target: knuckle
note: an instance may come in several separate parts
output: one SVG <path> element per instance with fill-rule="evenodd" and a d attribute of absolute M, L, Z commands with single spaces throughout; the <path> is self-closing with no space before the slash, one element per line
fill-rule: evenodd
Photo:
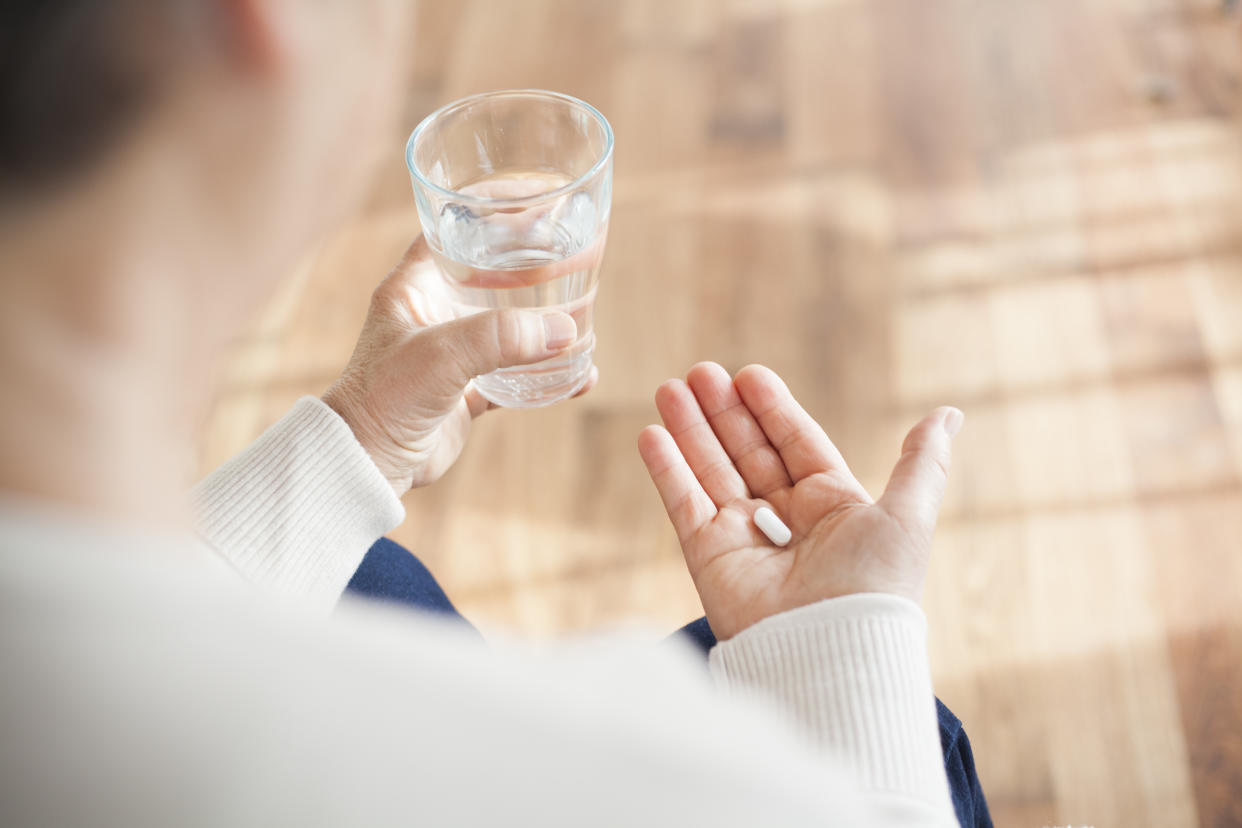
<path fill-rule="evenodd" d="M 946 452 L 938 447 L 925 442 L 907 447 L 903 452 L 903 457 L 910 457 L 920 470 L 920 476 L 928 474 L 937 475 L 942 478 L 947 478 L 949 470 L 949 459 Z"/>
<path fill-rule="evenodd" d="M 394 288 L 392 279 L 385 279 L 371 292 L 370 305 L 372 309 L 386 308 L 392 304 L 394 300 Z"/>
<path fill-rule="evenodd" d="M 402 305 L 404 298 L 399 289 L 383 282 L 372 292 L 367 317 L 369 324 L 378 325 L 398 324 L 403 320 Z"/>
<path fill-rule="evenodd" d="M 520 343 L 522 334 L 522 315 L 517 311 L 507 307 L 496 312 L 495 325 L 497 341 L 505 351 L 504 346 L 513 346 Z"/>
<path fill-rule="evenodd" d="M 367 316 L 368 321 L 375 320 L 381 320 L 385 318 L 389 315 L 391 304 L 391 298 L 382 286 L 377 288 L 372 292 L 369 303 Z"/>
<path fill-rule="evenodd" d="M 917 426 L 910 431 L 903 442 L 902 451 L 904 453 L 922 452 L 925 448 L 930 436 L 928 424 L 924 423 Z"/>
<path fill-rule="evenodd" d="M 527 351 L 533 344 L 533 332 L 526 314 L 516 309 L 508 308 L 497 312 L 495 318 L 495 344 L 500 358 L 511 359 L 516 358 Z"/>

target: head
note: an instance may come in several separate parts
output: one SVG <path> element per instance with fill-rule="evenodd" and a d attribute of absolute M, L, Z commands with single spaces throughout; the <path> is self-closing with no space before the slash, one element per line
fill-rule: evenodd
<path fill-rule="evenodd" d="M 0 9 L 0 236 L 23 238 L 27 262 L 0 273 L 2 281 L 32 279 L 34 272 L 67 257 L 88 258 L 97 266 L 74 265 L 82 294 L 111 308 L 115 296 L 138 297 L 142 267 L 158 268 L 166 282 L 160 301 L 187 301 L 189 308 L 162 307 L 165 313 L 193 312 L 196 324 L 227 335 L 316 237 L 356 209 L 382 138 L 393 138 L 411 22 L 406 0 L 11 0 Z"/>

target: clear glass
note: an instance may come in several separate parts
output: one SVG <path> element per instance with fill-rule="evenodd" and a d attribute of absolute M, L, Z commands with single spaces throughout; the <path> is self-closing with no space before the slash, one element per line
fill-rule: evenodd
<path fill-rule="evenodd" d="M 495 308 L 558 309 L 575 317 L 579 338 L 563 355 L 537 364 L 499 370 L 475 379 L 475 387 L 489 401 L 505 407 L 542 407 L 574 395 L 589 379 L 594 349 L 593 310 L 611 205 L 613 133 L 604 116 L 590 105 L 566 95 L 536 89 L 486 93 L 456 101 L 431 114 L 413 131 L 405 151 L 423 233 L 445 279 L 457 318 Z"/>

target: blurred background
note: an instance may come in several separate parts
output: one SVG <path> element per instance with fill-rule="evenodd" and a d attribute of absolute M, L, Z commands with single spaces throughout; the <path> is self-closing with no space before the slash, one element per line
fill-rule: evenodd
<path fill-rule="evenodd" d="M 408 45 L 417 61 L 407 87 L 408 114 L 364 213 L 309 254 L 233 349 L 204 439 L 204 472 L 243 447 L 302 394 L 321 394 L 346 362 L 374 288 L 419 229 L 401 152 L 409 130 L 438 104 L 492 88 L 543 87 L 582 96 L 609 116 L 617 135 L 615 206 L 598 301 L 600 386 L 585 398 L 540 411 L 492 413 L 478 423 L 463 458 L 441 483 L 405 497 L 409 519 L 393 536 L 424 558 L 466 615 L 483 628 L 543 637 L 636 621 L 666 631 L 702 614 L 673 535 L 633 446 L 639 429 L 656 418 L 651 392 L 701 359 L 771 365 L 824 425 L 872 492 L 880 490 L 907 427 L 935 404 L 954 404 L 966 410 L 925 604 L 930 619 L 933 669 L 940 696 L 965 720 L 998 825 L 1242 826 L 1242 251 L 1242 21 L 1218 0 L 467 0 L 424 3 Z"/>

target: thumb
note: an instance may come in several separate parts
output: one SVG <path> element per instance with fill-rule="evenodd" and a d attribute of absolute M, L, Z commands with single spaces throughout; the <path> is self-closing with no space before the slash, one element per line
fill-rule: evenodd
<path fill-rule="evenodd" d="M 574 319 L 567 314 L 556 311 L 541 312 L 512 309 L 501 309 L 480 313 L 425 329 L 415 337 L 424 346 L 430 346 L 430 353 L 425 354 L 425 370 L 445 385 L 444 391 L 460 392 L 472 378 L 502 368 L 538 362 L 553 356 L 577 340 L 577 328 Z"/>
<path fill-rule="evenodd" d="M 932 412 L 911 429 L 902 446 L 902 454 L 891 475 L 885 491 L 878 504 L 912 530 L 927 532 L 928 537 L 934 529 L 944 494 L 951 457 L 951 442 L 962 426 L 964 416 L 960 410 L 950 407 L 941 407 Z"/>

